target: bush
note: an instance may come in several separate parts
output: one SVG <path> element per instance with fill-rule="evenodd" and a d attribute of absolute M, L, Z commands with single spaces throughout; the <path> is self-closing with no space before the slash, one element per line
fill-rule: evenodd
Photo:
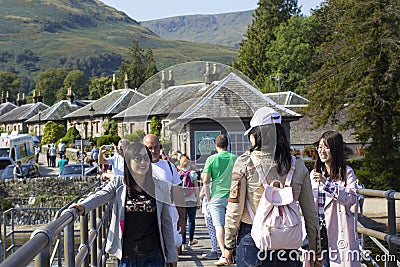
<path fill-rule="evenodd" d="M 131 134 L 127 134 L 123 137 L 126 139 L 131 142 L 142 142 L 143 139 L 145 135 L 145 132 L 142 130 L 140 129 L 135 132 L 136 133 Z"/>
<path fill-rule="evenodd" d="M 72 128 L 69 128 L 66 134 L 62 139 L 63 141 L 66 145 L 68 147 L 70 143 L 74 144 L 75 140 L 77 140 L 81 139 L 81 137 L 79 131 L 74 127 L 70 127 Z"/>
<path fill-rule="evenodd" d="M 104 135 L 97 138 L 96 143 L 97 147 L 99 147 L 103 145 L 106 145 L 113 144 L 117 145 L 118 143 L 121 139 L 118 135 Z"/>

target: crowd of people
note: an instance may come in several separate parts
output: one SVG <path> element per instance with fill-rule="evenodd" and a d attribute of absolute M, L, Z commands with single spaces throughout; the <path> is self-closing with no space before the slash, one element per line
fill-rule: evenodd
<path fill-rule="evenodd" d="M 359 254 L 356 227 L 359 202 L 362 208 L 363 199 L 357 190 L 363 186 L 356 178 L 353 169 L 346 165 L 342 135 L 336 131 L 326 131 L 316 142 L 317 159 L 310 174 L 302 159 L 292 155 L 280 114 L 272 109 L 264 107 L 256 111 L 250 122 L 250 128 L 243 134 L 249 137 L 251 148 L 242 155 L 234 155 L 228 151 L 229 144 L 227 136 L 221 135 L 215 139 L 215 153 L 208 157 L 201 172 L 196 170 L 188 155 L 174 152 L 173 158 L 166 156 L 161 147 L 158 137 L 152 134 L 145 135 L 142 143 L 131 143 L 122 139 L 114 149 L 114 156 L 107 156 L 110 146 L 93 147 L 92 151 L 103 171 L 102 179 L 108 181 L 107 185 L 81 202 L 70 205 L 82 215 L 111 200 L 114 204 L 110 229 L 105 250 L 117 258 L 120 266 L 177 266 L 178 256 L 197 244 L 196 233 L 196 215 L 200 209 L 204 216 L 211 243 L 211 249 L 202 255 L 202 259 L 215 259 L 214 265 L 221 266 L 235 263 L 240 266 L 361 266 L 361 258 Z M 281 190 L 290 193 L 290 200 L 281 199 L 278 211 L 275 215 L 284 221 L 288 206 L 286 202 L 294 201 L 301 212 L 303 229 L 300 242 L 304 245 L 297 245 L 298 236 L 289 237 L 274 230 L 267 230 L 267 234 L 259 232 L 254 225 L 255 219 L 262 217 L 260 206 L 270 199 L 267 194 Z M 277 253 L 276 245 L 271 242 L 277 238 L 282 241 Z M 265 214 L 265 227 L 270 227 L 267 223 L 269 215 Z M 354 214 L 349 210 L 353 205 L 357 205 Z M 266 235 L 266 240 L 259 238 Z"/>

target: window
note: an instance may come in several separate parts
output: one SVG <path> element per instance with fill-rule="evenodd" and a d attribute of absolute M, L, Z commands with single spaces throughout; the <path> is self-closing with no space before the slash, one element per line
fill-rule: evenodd
<path fill-rule="evenodd" d="M 231 153 L 238 155 L 240 155 L 244 153 L 249 147 L 251 145 L 248 139 L 248 137 L 243 135 L 243 132 L 229 132 L 228 135 L 230 139 Z"/>
<path fill-rule="evenodd" d="M 135 132 L 135 123 L 130 123 L 129 126 L 129 133 L 132 134 Z"/>

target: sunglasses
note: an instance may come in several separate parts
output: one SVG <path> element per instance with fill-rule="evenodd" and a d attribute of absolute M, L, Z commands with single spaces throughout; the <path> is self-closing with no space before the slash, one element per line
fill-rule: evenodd
<path fill-rule="evenodd" d="M 141 161 L 143 160 L 145 162 L 150 162 L 150 159 L 148 155 L 146 154 L 144 155 L 138 154 L 135 155 L 131 158 L 137 163 L 143 162 Z"/>

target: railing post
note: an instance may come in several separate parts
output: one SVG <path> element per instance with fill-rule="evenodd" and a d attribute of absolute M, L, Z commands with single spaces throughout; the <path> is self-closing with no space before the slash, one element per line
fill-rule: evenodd
<path fill-rule="evenodd" d="M 48 247 L 41 251 L 35 258 L 35 267 L 50 267 L 50 246 L 48 246 Z"/>
<path fill-rule="evenodd" d="M 91 266 L 93 267 L 97 267 L 97 241 L 99 238 L 99 230 L 98 232 L 96 228 L 97 228 L 96 219 L 96 209 L 93 209 L 91 212 L 91 231 L 97 231 L 96 241 L 94 242 L 93 243 L 91 247 Z"/>
<path fill-rule="evenodd" d="M 387 200 L 388 206 L 388 232 L 390 236 L 395 236 L 397 235 L 396 230 L 396 214 L 395 203 L 394 194 L 397 192 L 394 190 L 390 190 L 386 191 L 385 196 Z M 392 242 L 390 241 L 392 240 L 387 240 L 387 241 L 389 245 L 389 257 L 388 261 L 389 267 L 393 267 L 397 266 L 396 262 L 397 258 L 397 245 Z"/>
<path fill-rule="evenodd" d="M 98 232 L 97 243 L 98 252 L 99 258 L 98 260 L 99 266 L 103 266 L 102 257 L 102 253 L 103 245 L 102 247 L 103 241 L 102 242 L 103 236 L 103 229 L 104 225 L 102 225 Z M 102 217 L 102 207 L 99 207 L 95 210 L 97 211 L 97 215 L 96 220 L 100 221 Z"/>
<path fill-rule="evenodd" d="M 75 247 L 74 242 L 74 222 L 70 222 L 66 228 L 65 226 L 64 235 L 64 259 L 65 261 L 64 266 L 69 267 L 75 267 L 75 262 L 74 255 L 75 255 L 74 251 Z"/>
<path fill-rule="evenodd" d="M 88 215 L 84 216 L 81 216 L 80 225 L 80 233 L 81 243 L 81 247 L 85 246 L 88 247 Z M 83 267 L 89 267 L 89 258 L 90 257 L 86 256 L 83 263 Z"/>

